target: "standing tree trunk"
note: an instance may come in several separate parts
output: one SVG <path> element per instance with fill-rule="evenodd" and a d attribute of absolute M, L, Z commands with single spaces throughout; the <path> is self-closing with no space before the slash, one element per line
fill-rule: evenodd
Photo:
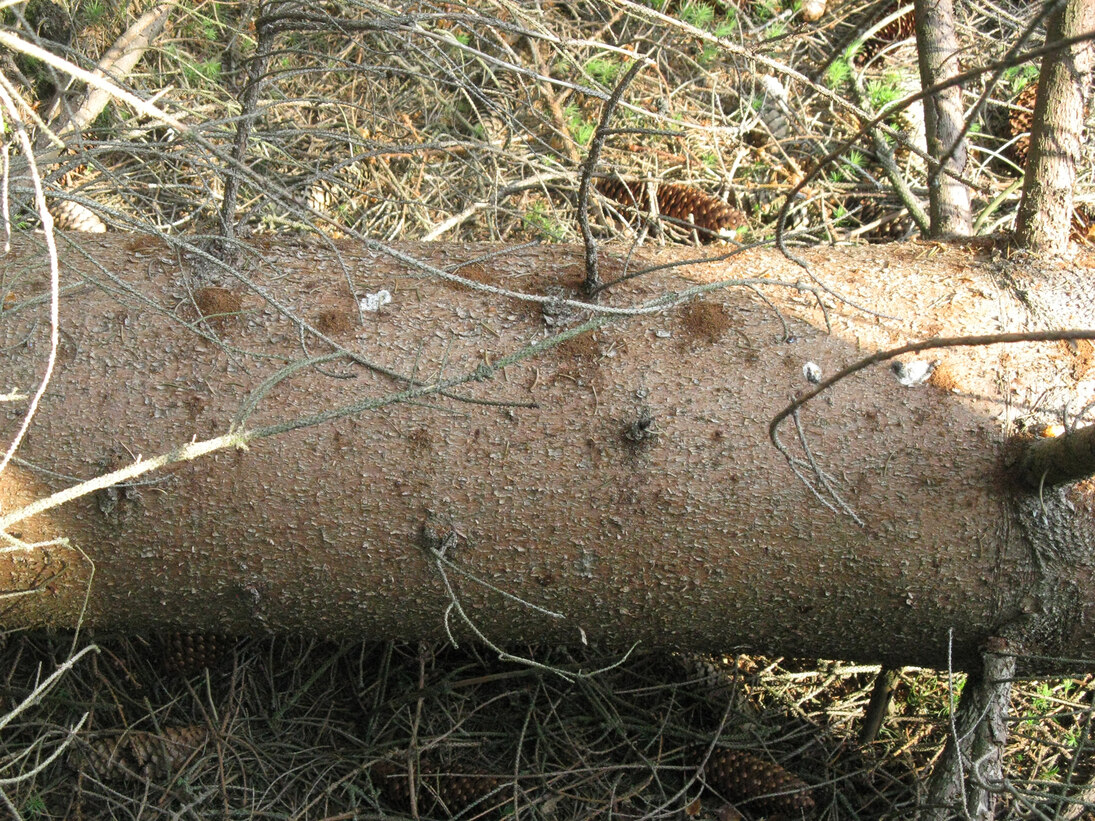
<path fill-rule="evenodd" d="M 1087 41 L 1050 54 L 1043 58 L 1034 113 L 1028 158 L 1024 176 L 1021 202 L 1016 223 L 1016 240 L 1021 246 L 1051 253 L 1061 253 L 1067 248 L 1071 226 L 1076 165 L 1081 155 L 1085 108 L 1090 86 L 1094 50 L 1091 42 Z M 1095 0 L 1068 0 L 1060 10 L 1050 16 L 1047 25 L 1047 44 L 1095 31 Z"/>
<path fill-rule="evenodd" d="M 1015 657 L 1007 652 L 1006 641 L 993 640 L 986 650 L 981 668 L 973 670 L 963 689 L 960 702 L 953 714 L 953 731 L 928 781 L 924 804 L 918 818 L 922 821 L 948 821 L 955 818 L 970 818 L 976 821 L 991 821 L 996 818 L 996 805 L 1004 792 L 1002 780 L 1003 761 L 1007 737 L 1007 723 L 1012 684 L 1016 671 Z"/>
<path fill-rule="evenodd" d="M 949 171 L 959 175 L 964 173 L 967 160 L 966 142 L 962 135 L 965 122 L 961 87 L 953 86 L 924 98 L 925 125 L 928 153 L 932 160 L 942 163 L 929 169 L 929 213 L 932 238 L 969 236 L 972 227 L 969 196 L 966 184 L 944 172 Z M 922 87 L 929 88 L 960 73 L 959 54 L 952 0 L 915 0 L 915 21 L 919 65 Z"/>
<path fill-rule="evenodd" d="M 826 377 L 875 350 L 928 334 L 1022 329 L 1026 308 L 1001 287 L 997 268 L 968 249 L 822 248 L 804 251 L 819 278 L 840 282 L 844 294 L 876 315 L 803 291 L 797 266 L 769 251 L 637 277 L 605 290 L 598 306 L 575 307 L 583 270 L 581 248 L 408 245 L 403 252 L 469 277 L 464 285 L 427 275 L 357 243 L 261 242 L 244 259 L 255 278 L 212 287 L 193 277 L 173 250 L 147 240 L 106 236 L 70 249 L 63 261 L 62 340 L 57 369 L 18 457 L 0 477 L 0 526 L 14 540 L 0 558 L 5 587 L 3 628 L 68 625 L 85 623 L 129 630 L 173 625 L 230 632 L 275 630 L 407 639 L 468 631 L 464 616 L 493 639 L 760 649 L 794 655 L 885 660 L 895 664 L 978 663 L 981 642 L 1006 628 L 1013 643 L 1031 652 L 1095 658 L 1095 517 L 1089 488 L 1027 490 L 1010 481 L 1002 422 L 1021 412 L 1028 427 L 1093 386 L 1079 358 L 1045 344 L 940 350 L 932 381 L 908 388 L 884 362 L 836 383 L 777 429 L 791 463 L 768 441 L 768 422 L 796 395 L 810 388 L 803 366 L 813 362 Z M 3 374 L 15 392 L 34 393 L 49 332 L 40 258 L 24 237 L 7 260 L 0 343 Z M 93 493 L 27 517 L 19 508 L 86 479 L 168 452 L 184 460 L 228 432 L 225 449 L 126 482 L 114 476 Z M 651 258 L 603 252 L 601 268 L 609 282 L 631 265 L 689 259 L 681 250 Z M 750 282 L 663 310 L 689 289 L 737 275 Z M 9 442 L 26 402 L 8 401 L 3 434 Z M 536 301 L 474 289 L 518 288 Z"/>

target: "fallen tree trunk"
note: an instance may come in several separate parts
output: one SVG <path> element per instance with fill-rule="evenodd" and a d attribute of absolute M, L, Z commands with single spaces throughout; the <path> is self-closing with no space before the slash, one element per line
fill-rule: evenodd
<path fill-rule="evenodd" d="M 810 388 L 803 365 L 816 362 L 825 376 L 881 348 L 921 337 L 1024 329 L 1033 322 L 1004 279 L 1046 299 L 1043 283 L 1076 279 L 1086 258 L 1033 275 L 983 249 L 926 244 L 808 251 L 814 275 L 872 314 L 809 289 L 801 270 L 769 250 L 647 274 L 606 290 L 600 309 L 647 305 L 731 277 L 771 283 L 709 290 L 690 303 L 628 317 L 573 308 L 583 271 L 581 248 L 408 245 L 402 249 L 471 281 L 541 296 L 535 303 L 430 277 L 358 244 L 259 242 L 241 264 L 250 284 L 209 273 L 199 254 L 181 255 L 154 241 L 112 236 L 81 239 L 62 254 L 61 343 L 56 371 L 18 456 L 0 479 L 0 522 L 21 543 L 4 552 L 4 628 L 73 626 L 83 613 L 84 624 L 129 630 L 173 626 L 238 633 L 261 630 L 404 638 L 470 634 L 460 613 L 493 640 L 632 643 L 941 665 L 952 647 L 955 664 L 976 664 L 981 642 L 1007 629 L 1028 653 L 1095 659 L 1092 505 L 1086 485 L 1031 493 L 1009 480 L 1007 433 L 1047 421 L 1066 401 L 1078 406 L 1092 396 L 1091 347 L 1035 344 L 942 350 L 930 382 L 906 388 L 885 363 L 859 372 L 817 397 L 779 428 L 793 464 L 768 439 L 768 422 L 796 395 Z M 9 256 L 1 328 L 8 385 L 31 395 L 41 374 L 49 335 L 43 256 L 23 237 Z M 243 448 L 217 451 L 23 518 L 15 511 L 75 483 L 229 431 Z M 28 404 L 16 401 L 5 412 L 5 441 L 11 441 Z M 621 275 L 623 253 L 602 251 L 603 280 Z M 376 312 L 358 306 L 383 290 L 392 298 Z M 1061 322 L 1083 320 L 1091 305 L 1079 303 Z M 641 263 L 696 256 L 680 250 Z M 62 537 L 71 545 L 25 546 Z"/>

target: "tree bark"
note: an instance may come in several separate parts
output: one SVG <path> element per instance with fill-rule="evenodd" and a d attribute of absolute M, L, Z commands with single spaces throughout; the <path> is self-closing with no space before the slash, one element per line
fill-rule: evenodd
<path fill-rule="evenodd" d="M 957 710 L 952 704 L 951 734 L 927 784 L 926 799 L 918 817 L 924 821 L 945 821 L 956 818 L 968 818 L 977 821 L 990 821 L 996 817 L 996 807 L 1003 790 L 1003 767 L 1012 682 L 1016 672 L 1015 657 L 1006 651 L 1006 641 L 993 641 L 985 653 L 982 668 L 973 672 L 966 682 Z"/>
<path fill-rule="evenodd" d="M 816 276 L 874 314 L 794 286 L 802 271 L 769 250 L 648 274 L 606 290 L 598 310 L 648 304 L 727 277 L 771 282 L 711 291 L 690 304 L 625 318 L 571 309 L 562 298 L 577 296 L 583 273 L 581 248 L 406 245 L 403 251 L 483 283 L 547 297 L 542 305 L 439 280 L 355 243 L 258 242 L 244 263 L 251 279 L 225 279 L 213 291 L 196 258 L 146 240 L 103 235 L 65 250 L 59 364 L 18 457 L 0 478 L 0 519 L 9 535 L 31 545 L 66 536 L 71 542 L 4 551 L 3 628 L 73 626 L 82 615 L 85 625 L 128 630 L 172 626 L 230 632 L 305 631 L 335 636 L 403 637 L 466 636 L 439 567 L 471 622 L 496 642 L 588 641 L 866 659 L 898 664 L 943 664 L 952 630 L 955 664 L 978 664 L 981 643 L 1002 630 L 1027 652 L 1095 659 L 1092 502 L 1085 484 L 1033 493 L 1008 480 L 1006 434 L 1017 417 L 1029 425 L 1094 388 L 1085 361 L 1062 346 L 1028 345 L 943 350 L 930 383 L 904 388 L 884 363 L 853 375 L 803 407 L 778 431 L 796 470 L 767 439 L 767 424 L 795 395 L 810 388 L 802 369 L 811 361 L 827 376 L 875 350 L 922 336 L 1023 329 L 1028 322 L 1025 304 L 999 283 L 1052 283 L 973 248 L 914 243 L 882 248 L 824 248 L 805 251 Z M 23 236 L 7 259 L 0 346 L 8 386 L 31 395 L 40 376 L 49 334 L 41 255 Z M 19 507 L 104 472 L 233 430 L 245 449 L 222 450 L 23 518 Z M 1053 269 L 1070 294 L 1092 258 Z M 601 269 L 607 281 L 622 274 L 626 251 L 602 251 Z M 11 441 L 27 403 L 7 402 L 3 441 Z M 384 289 L 392 298 L 380 311 L 360 313 L 356 300 Z M 633 265 L 686 259 L 696 251 L 632 257 Z M 1093 326 L 1092 301 L 1080 301 L 1076 316 Z"/>
<path fill-rule="evenodd" d="M 965 119 L 961 86 L 951 86 L 924 99 L 925 129 L 929 156 L 942 165 L 929 169 L 929 213 L 932 237 L 967 237 L 972 229 L 969 193 L 964 183 L 944 171 L 949 171 L 960 176 L 964 173 L 967 160 L 967 150 L 963 131 Z M 952 0 L 915 0 L 915 22 L 919 65 L 922 87 L 929 88 L 960 74 L 959 51 Z"/>
<path fill-rule="evenodd" d="M 1052 253 L 1060 253 L 1066 251 L 1071 231 L 1076 166 L 1081 156 L 1085 108 L 1089 90 L 1095 50 L 1089 40 L 1043 57 L 1030 141 L 1030 150 L 1024 176 L 1021 202 L 1016 223 L 1016 240 L 1020 246 Z M 1095 31 L 1095 3 L 1091 0 L 1069 0 L 1062 9 L 1050 16 L 1047 25 L 1047 44 Z"/>

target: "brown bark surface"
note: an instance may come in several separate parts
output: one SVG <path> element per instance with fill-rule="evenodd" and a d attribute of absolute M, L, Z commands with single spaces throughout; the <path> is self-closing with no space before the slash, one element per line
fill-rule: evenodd
<path fill-rule="evenodd" d="M 1073 196 L 1077 164 L 1081 157 L 1085 109 L 1095 55 L 1095 49 L 1089 40 L 1043 58 L 1032 125 L 1029 156 L 1023 182 L 1023 191 L 1016 223 L 1016 239 L 1024 247 L 1057 253 L 1067 249 L 1072 224 Z M 1095 3 L 1090 0 L 1069 0 L 1061 10 L 1050 17 L 1047 23 L 1047 44 L 1095 31 Z"/>
<path fill-rule="evenodd" d="M 933 167 L 929 176 L 929 213 L 932 237 L 963 237 L 971 234 L 971 217 L 969 193 L 964 182 L 943 172 L 948 171 L 960 176 L 964 173 L 967 161 L 967 150 L 964 135 L 965 117 L 961 86 L 953 86 L 931 95 L 923 100 L 928 153 L 935 160 L 944 160 L 942 168 Z M 916 0 L 915 9 L 918 58 L 922 88 L 930 88 L 959 74 L 961 69 L 959 62 L 960 48 L 957 36 L 952 0 Z"/>
<path fill-rule="evenodd" d="M 808 250 L 813 274 L 873 315 L 824 295 L 831 331 L 814 295 L 774 284 L 711 291 L 689 305 L 612 322 L 501 368 L 502 358 L 590 317 L 436 280 L 355 243 L 257 242 L 240 265 L 261 294 L 236 280 L 214 281 L 176 251 L 146 240 L 106 236 L 64 250 L 59 366 L 19 456 L 0 479 L 0 514 L 108 470 L 228 431 L 242 404 L 261 391 L 249 430 L 393 395 L 409 384 L 346 359 L 310 366 L 262 388 L 286 364 L 333 350 L 315 331 L 377 366 L 427 384 L 464 374 L 477 376 L 451 393 L 513 406 L 475 404 L 435 394 L 252 441 L 248 450 L 227 450 L 85 497 L 12 525 L 9 532 L 29 542 L 67 536 L 73 544 L 7 551 L 2 557 L 6 590 L 35 592 L 4 600 L 3 627 L 73 625 L 89 588 L 86 624 L 135 630 L 173 624 L 229 632 L 270 630 L 401 638 L 441 635 L 449 599 L 427 547 L 448 543 L 448 559 L 497 588 L 564 615 L 555 619 L 449 571 L 462 605 L 481 630 L 497 641 L 576 641 L 729 649 L 926 664 L 943 664 L 952 628 L 956 662 L 976 661 L 978 644 L 1005 625 L 1026 619 L 1030 650 L 1095 658 L 1090 500 L 1083 486 L 1015 499 L 1001 465 L 1005 433 L 1047 419 L 1066 401 L 1079 408 L 1093 395 L 1087 359 L 1063 345 L 1019 345 L 932 352 L 942 361 L 928 384 L 906 389 L 884 363 L 854 375 L 803 408 L 798 415 L 813 458 L 854 514 L 824 506 L 767 439 L 770 419 L 808 385 L 801 369 L 812 360 L 828 375 L 879 348 L 926 336 L 1021 330 L 1028 313 L 1006 282 L 1047 297 L 1042 282 L 1077 280 L 1091 257 L 1063 263 L 1037 277 L 986 249 L 933 244 Z M 7 386 L 32 394 L 43 369 L 48 332 L 44 257 L 23 237 L 7 258 L 1 353 Z M 769 250 L 650 274 L 607 290 L 600 305 L 626 308 L 724 278 L 806 281 L 802 270 Z M 581 248 L 542 246 L 510 251 L 456 270 L 468 279 L 534 294 L 574 295 L 582 277 Z M 402 250 L 449 267 L 498 248 L 420 244 Z M 360 321 L 354 298 L 386 288 L 393 302 Z M 602 250 L 601 273 L 608 281 L 622 273 L 626 249 Z M 4 442 L 10 441 L 27 404 L 5 406 Z M 809 460 L 790 421 L 779 434 L 798 459 Z M 699 252 L 677 250 L 652 260 L 685 259 Z M 1067 319 L 1091 319 L 1089 302 Z"/>

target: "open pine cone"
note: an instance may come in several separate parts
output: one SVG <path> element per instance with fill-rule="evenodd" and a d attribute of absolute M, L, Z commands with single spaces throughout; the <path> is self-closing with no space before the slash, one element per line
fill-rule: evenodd
<path fill-rule="evenodd" d="M 1033 120 L 1033 111 L 1036 100 L 1037 90 L 1037 83 L 1030 83 L 1021 90 L 1019 94 L 1012 103 L 1013 107 L 1009 113 L 1009 128 L 1012 141 L 1010 145 L 1010 154 L 1017 165 L 1021 168 L 1025 168 L 1030 146 L 1030 136 Z"/>
<path fill-rule="evenodd" d="M 908 39 L 915 36 L 915 20 L 914 13 L 910 10 L 881 28 L 878 32 L 864 43 L 856 57 L 856 62 L 863 63 L 869 61 L 889 44 Z M 878 20 L 895 12 L 900 7 L 900 2 L 893 2 L 880 17 L 874 18 Z"/>
<path fill-rule="evenodd" d="M 173 632 L 162 637 L 160 641 L 161 657 L 164 669 L 169 673 L 186 677 L 198 673 L 207 668 L 214 669 L 231 656 L 233 641 L 225 636 L 209 633 L 185 633 Z"/>
<path fill-rule="evenodd" d="M 416 798 L 418 812 L 428 814 L 445 813 L 455 815 L 480 802 L 501 785 L 501 781 L 496 777 L 485 775 L 460 775 L 444 773 L 430 760 L 424 758 L 419 761 L 420 770 Z M 410 787 L 406 765 L 390 759 L 375 763 L 370 770 L 374 785 L 379 788 L 387 803 L 404 811 L 410 811 Z"/>
<path fill-rule="evenodd" d="M 908 239 L 916 230 L 915 224 L 902 204 L 889 200 L 863 197 L 858 201 L 859 221 L 865 226 L 878 222 L 877 226 L 860 235 L 866 239 L 878 242 L 888 242 Z"/>
<path fill-rule="evenodd" d="M 680 184 L 662 183 L 656 189 L 658 213 L 672 224 L 695 232 L 703 243 L 732 238 L 747 223 L 745 215 L 718 198 L 690 186 Z M 618 179 L 602 179 L 597 182 L 598 191 L 634 212 L 648 212 L 650 208 L 647 186 L 639 183 L 631 183 Z"/>
<path fill-rule="evenodd" d="M 815 802 L 808 792 L 809 788 L 807 784 L 778 764 L 746 751 L 725 749 L 713 751 L 703 771 L 707 784 L 731 802 L 749 802 L 748 806 L 764 813 L 799 818 L 811 816 L 815 808 Z"/>
<path fill-rule="evenodd" d="M 64 231 L 76 231 L 88 233 L 103 233 L 107 232 L 107 227 L 97 215 L 82 204 L 69 200 L 56 200 L 49 204 L 50 213 L 54 219 L 55 227 Z"/>
<path fill-rule="evenodd" d="M 164 781 L 176 773 L 208 742 L 209 734 L 208 729 L 198 724 L 175 727 L 164 727 L 162 733 L 139 731 L 126 731 L 114 733 L 97 739 L 82 750 L 77 750 L 75 764 L 89 766 L 102 778 L 109 780 L 131 780 L 146 779 L 154 781 Z"/>

